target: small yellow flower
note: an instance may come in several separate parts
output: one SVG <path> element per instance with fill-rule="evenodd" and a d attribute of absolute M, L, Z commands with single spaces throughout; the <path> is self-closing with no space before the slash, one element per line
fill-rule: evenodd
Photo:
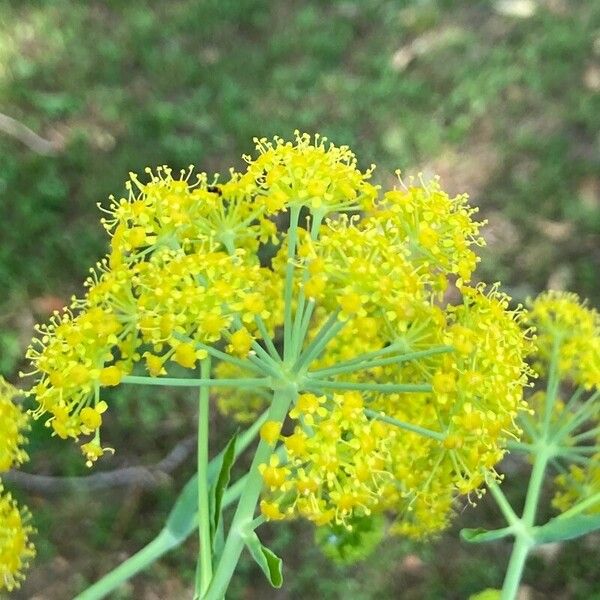
<path fill-rule="evenodd" d="M 281 428 L 281 423 L 274 421 L 266 421 L 262 426 L 260 430 L 260 435 L 261 439 L 272 445 L 278 441 Z"/>
<path fill-rule="evenodd" d="M 248 355 L 250 351 L 253 339 L 251 335 L 246 328 L 242 328 L 231 334 L 230 343 L 228 347 L 229 351 L 235 355 L 240 357 L 244 357 Z"/>

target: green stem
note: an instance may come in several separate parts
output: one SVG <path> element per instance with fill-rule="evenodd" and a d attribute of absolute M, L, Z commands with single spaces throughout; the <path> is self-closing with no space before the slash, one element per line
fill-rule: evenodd
<path fill-rule="evenodd" d="M 77 597 L 76 600 L 99 600 L 115 590 L 118 586 L 146 568 L 170 550 L 182 544 L 185 539 L 191 535 L 197 526 L 197 523 L 192 523 L 184 532 L 178 532 L 177 536 L 173 535 L 169 529 L 163 529 L 154 540 L 116 568 L 107 574 Z M 252 425 L 238 437 L 238 442 L 235 449 L 236 458 L 240 456 L 254 440 L 268 416 L 268 411 L 265 411 Z M 245 485 L 247 474 L 225 491 L 222 503 L 223 508 L 227 507 L 238 499 Z M 219 465 L 223 455 L 223 451 L 210 462 L 208 469 L 209 480 L 212 483 L 218 474 Z M 196 478 L 195 474 L 186 486 L 193 485 L 197 490 Z"/>
<path fill-rule="evenodd" d="M 571 438 L 574 442 L 578 443 L 589 438 L 595 438 L 600 436 L 600 427 L 596 427 L 592 429 L 573 436 Z"/>
<path fill-rule="evenodd" d="M 105 597 L 136 574 L 145 569 L 173 548 L 179 545 L 179 542 L 168 530 L 164 529 L 147 545 L 120 565 L 94 584 L 75 597 L 74 600 L 99 600 Z"/>
<path fill-rule="evenodd" d="M 243 537 L 245 528 L 253 520 L 263 483 L 259 468 L 261 464 L 267 463 L 273 451 L 271 445 L 262 439 L 258 446 L 248 474 L 247 480 L 230 527 L 220 560 L 215 570 L 213 580 L 203 600 L 222 600 L 226 592 L 239 560 L 244 544 Z M 290 406 L 294 401 L 297 395 L 296 387 L 289 386 L 280 388 L 275 391 L 267 420 L 283 423 Z"/>
<path fill-rule="evenodd" d="M 182 387 L 202 387 L 210 385 L 212 387 L 236 387 L 241 388 L 264 387 L 270 387 L 272 381 L 270 377 L 262 378 L 217 379 L 203 378 L 196 379 L 188 378 L 153 377 L 141 376 L 126 376 L 122 378 L 122 383 L 141 385 L 169 386 Z"/>
<path fill-rule="evenodd" d="M 575 431 L 588 420 L 597 412 L 600 410 L 595 401 L 600 396 L 600 392 L 594 392 L 573 415 L 572 419 L 567 421 L 562 427 L 556 429 L 553 435 L 553 440 L 559 443 L 567 436 L 574 431 Z"/>
<path fill-rule="evenodd" d="M 556 518 L 563 519 L 567 519 L 576 515 L 577 515 L 591 507 L 600 504 L 600 493 L 596 493 L 588 498 L 576 504 L 568 510 L 561 514 Z"/>
<path fill-rule="evenodd" d="M 546 399 L 544 409 L 544 430 L 545 434 L 549 432 L 552 414 L 559 387 L 559 379 L 558 364 L 560 352 L 560 339 L 555 336 L 553 343 L 549 368 L 549 373 L 546 392 Z"/>
<path fill-rule="evenodd" d="M 284 360 L 289 360 L 292 348 L 292 327 L 293 329 L 292 314 L 293 280 L 294 276 L 297 236 L 298 223 L 300 212 L 300 206 L 292 206 L 290 209 L 290 221 L 287 238 L 288 242 L 288 246 L 284 293 Z"/>
<path fill-rule="evenodd" d="M 263 320 L 260 316 L 256 315 L 255 320 L 259 331 L 270 355 L 273 360 L 277 362 L 281 360 L 278 352 L 274 344 L 272 339 L 267 330 L 267 328 Z"/>
<path fill-rule="evenodd" d="M 316 304 L 315 300 L 311 298 L 306 304 L 304 312 L 302 318 L 300 329 L 298 336 L 299 343 L 298 345 L 301 352 L 301 350 L 307 335 L 311 320 Z"/>
<path fill-rule="evenodd" d="M 308 280 L 309 276 L 309 271 L 305 267 L 302 277 L 302 283 L 298 295 L 296 311 L 294 318 L 292 333 L 292 344 L 296 347 L 301 347 L 305 333 L 302 333 L 304 320 L 306 299 L 304 290 L 304 286 Z M 312 215 L 312 221 L 310 231 L 310 235 L 313 242 L 317 239 L 320 226 L 325 214 L 318 213 Z"/>
<path fill-rule="evenodd" d="M 508 568 L 505 577 L 502 590 L 501 600 L 512 600 L 516 598 L 526 561 L 530 550 L 534 544 L 530 532 L 535 525 L 535 518 L 547 466 L 553 455 L 553 450 L 545 444 L 538 447 L 538 452 L 536 456 L 528 486 L 522 518 L 514 526 L 515 543 L 512 550 Z"/>
<path fill-rule="evenodd" d="M 377 350 L 361 354 L 351 359 L 338 363 L 335 367 L 340 366 L 347 366 L 359 363 L 397 352 L 402 351 L 402 347 L 399 343 L 394 343 Z M 327 369 L 334 368 L 334 367 L 327 367 Z"/>
<path fill-rule="evenodd" d="M 397 427 L 420 435 L 432 439 L 443 442 L 446 436 L 444 434 L 416 425 L 402 421 L 370 409 L 365 409 L 364 413 L 371 418 Z"/>
<path fill-rule="evenodd" d="M 300 372 L 310 364 L 313 360 L 317 358 L 334 336 L 345 326 L 346 322 L 338 319 L 337 313 L 333 313 L 322 326 L 317 335 L 299 357 L 293 368 L 293 372 Z"/>
<path fill-rule="evenodd" d="M 193 343 L 196 348 L 206 351 L 210 355 L 221 360 L 228 362 L 241 368 L 250 371 L 260 374 L 264 374 L 263 370 L 249 361 L 243 359 L 239 359 L 230 355 L 211 346 L 194 340 L 188 336 L 175 333 L 174 337 L 182 341 Z"/>
<path fill-rule="evenodd" d="M 344 362 L 335 366 L 310 372 L 308 376 L 327 377 L 339 374 L 369 369 L 375 367 L 383 366 L 416 360 L 438 354 L 451 352 L 454 349 L 450 346 L 442 346 L 426 350 L 408 353 L 385 358 L 381 358 L 373 360 L 358 361 L 354 360 Z"/>
<path fill-rule="evenodd" d="M 528 486 L 522 516 L 514 526 L 515 541 L 502 588 L 501 600 L 514 600 L 517 596 L 525 565 L 529 552 L 534 545 L 531 532 L 535 525 L 537 509 L 548 465 L 555 455 L 556 448 L 551 438 L 551 419 L 554 409 L 560 383 L 558 364 L 560 345 L 560 340 L 555 338 L 550 362 L 541 436 L 534 444 L 537 448 Z"/>
<path fill-rule="evenodd" d="M 524 568 L 529 552 L 532 546 L 531 542 L 528 542 L 526 538 L 518 537 L 517 538 L 513 547 L 501 594 L 501 600 L 515 600 L 517 596 Z"/>
<path fill-rule="evenodd" d="M 201 598 L 208 588 L 212 577 L 212 557 L 210 527 L 209 493 L 208 470 L 209 446 L 209 410 L 210 390 L 209 386 L 202 386 L 199 395 L 197 460 L 198 468 L 198 496 L 199 550 L 199 567 L 196 572 L 195 593 L 195 598 Z M 211 361 L 209 357 L 201 361 L 201 377 L 206 378 L 210 376 Z"/>
<path fill-rule="evenodd" d="M 529 444 L 521 442 L 509 441 L 507 444 L 508 451 L 514 452 L 512 451 L 521 452 L 528 454 L 533 454 L 536 450 L 536 446 Z"/>
<path fill-rule="evenodd" d="M 514 526 L 521 521 L 514 511 L 508 500 L 498 484 L 495 480 L 490 477 L 486 482 L 487 486 L 495 500 L 497 505 L 509 526 Z"/>
<path fill-rule="evenodd" d="M 381 393 L 395 393 L 418 392 L 432 392 L 432 386 L 428 384 L 400 384 L 386 383 L 382 384 L 360 383 L 341 381 L 325 381 L 317 379 L 307 379 L 303 387 L 313 390 L 329 389 L 355 391 L 369 391 Z"/>

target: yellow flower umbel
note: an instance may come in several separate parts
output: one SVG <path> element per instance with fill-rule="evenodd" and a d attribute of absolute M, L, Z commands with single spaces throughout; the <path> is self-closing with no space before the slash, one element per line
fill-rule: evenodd
<path fill-rule="evenodd" d="M 258 155 L 254 160 L 251 156 L 244 157 L 248 163 L 247 171 L 240 180 L 246 182 L 249 190 L 256 195 L 258 203 L 271 212 L 276 212 L 295 205 L 310 208 L 313 213 L 323 216 L 332 212 L 369 208 L 377 195 L 377 188 L 369 183 L 374 166 L 363 173 L 358 169 L 355 154 L 346 146 L 337 147 L 327 142 L 327 138 L 318 135 L 312 136 L 295 131 L 295 144 L 278 138 L 271 142 L 265 138 L 254 139 Z"/>
<path fill-rule="evenodd" d="M 552 378 L 553 374 L 557 382 L 555 388 L 556 401 L 552 407 L 548 406 L 547 393 L 537 393 L 533 406 L 542 417 L 552 408 L 547 420 L 558 447 L 555 462 L 560 465 L 560 472 L 555 478 L 556 492 L 552 505 L 563 513 L 581 503 L 583 513 L 597 513 L 600 506 L 600 314 L 580 300 L 575 293 L 550 291 L 540 295 L 531 302 L 530 320 L 537 331 L 537 341 L 536 369 Z M 560 397 L 569 389 L 575 389 L 568 401 L 562 401 Z"/>
<path fill-rule="evenodd" d="M 600 387 L 600 315 L 597 311 L 586 306 L 575 293 L 550 291 L 539 295 L 531 304 L 531 322 L 536 328 L 538 336 L 539 358 L 538 370 L 545 373 L 555 344 L 560 346 L 558 367 L 561 375 L 584 387 L 588 390 Z"/>
<path fill-rule="evenodd" d="M 160 167 L 143 178 L 132 175 L 123 198 L 112 198 L 103 223 L 110 236 L 109 250 L 88 281 L 85 295 L 41 329 L 28 354 L 33 365 L 36 417 L 44 416 L 55 435 L 81 439 L 89 465 L 101 456 L 100 430 L 110 403 L 108 389 L 121 383 L 200 387 L 200 427 L 208 424 L 208 387 L 221 410 L 242 422 L 253 421 L 263 406 L 268 410 L 250 479 L 254 503 L 246 497 L 237 517 L 252 523 L 261 477 L 265 487 L 260 509 L 267 519 L 307 518 L 317 525 L 351 528 L 376 514 L 393 516 L 395 532 L 420 537 L 446 527 L 456 495 L 476 494 L 503 455 L 508 441 L 521 435 L 515 419 L 525 407 L 521 396 L 529 371 L 524 359 L 530 347 L 527 327 L 521 328 L 522 310 L 509 308 L 509 298 L 484 284 L 467 287 L 479 259 L 475 252 L 483 242 L 466 196 L 449 197 L 436 182 L 414 182 L 382 194 L 370 181 L 373 169 L 361 170 L 351 149 L 330 144 L 324 137 L 296 133 L 294 141 L 260 139 L 244 173 L 229 172 L 227 179 Z M 455 284 L 456 306 L 443 301 L 443 291 Z M 275 223 L 290 223 L 278 232 Z"/>

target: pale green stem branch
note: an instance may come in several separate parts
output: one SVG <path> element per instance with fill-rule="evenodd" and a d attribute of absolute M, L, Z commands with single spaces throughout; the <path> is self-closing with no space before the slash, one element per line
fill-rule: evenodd
<path fill-rule="evenodd" d="M 212 387 L 237 387 L 241 388 L 264 387 L 270 387 L 272 379 L 268 377 L 264 378 L 215 379 L 205 378 L 194 379 L 190 378 L 149 377 L 146 376 L 124 376 L 121 383 L 140 385 L 169 386 L 180 387 L 201 387 L 210 385 Z"/>
<path fill-rule="evenodd" d="M 368 409 L 363 410 L 367 416 L 371 418 L 423 436 L 432 439 L 443 442 L 446 438 L 445 434 L 416 425 L 399 420 L 374 410 Z"/>
<path fill-rule="evenodd" d="M 382 384 L 360 383 L 341 381 L 326 381 L 317 379 L 307 378 L 303 387 L 313 390 L 330 389 L 336 390 L 359 391 L 385 393 L 431 392 L 432 392 L 432 386 L 428 384 L 400 384 L 386 383 Z"/>
<path fill-rule="evenodd" d="M 345 325 L 347 321 L 341 321 L 337 318 L 337 314 L 333 313 L 321 328 L 317 335 L 297 360 L 293 368 L 294 373 L 301 371 L 319 356 L 326 346 Z"/>
<path fill-rule="evenodd" d="M 588 498 L 579 502 L 565 512 L 560 514 L 557 518 L 562 519 L 567 519 L 574 516 L 578 515 L 588 509 L 600 504 L 600 493 L 596 493 Z"/>
<path fill-rule="evenodd" d="M 200 598 L 206 591 L 212 578 L 212 554 L 210 530 L 209 487 L 208 469 L 209 447 L 209 412 L 210 390 L 208 385 L 200 388 L 199 399 L 198 424 L 198 449 L 197 453 L 198 475 L 198 501 L 199 545 L 199 567 L 196 572 L 195 593 L 195 598 Z M 206 378 L 210 376 L 211 363 L 209 357 L 201 361 L 201 377 Z"/>
<path fill-rule="evenodd" d="M 383 366 L 416 360 L 438 354 L 451 352 L 454 349 L 450 346 L 444 346 L 436 348 L 398 355 L 390 357 L 358 362 L 354 360 L 339 364 L 333 367 L 313 371 L 307 374 L 313 377 L 328 377 L 339 374 L 359 371 L 381 366 Z"/>
<path fill-rule="evenodd" d="M 504 493 L 496 481 L 492 478 L 488 476 L 486 484 L 504 517 L 509 526 L 513 526 L 519 523 L 520 519 L 514 511 Z"/>
<path fill-rule="evenodd" d="M 256 315 L 255 318 L 256 324 L 269 353 L 269 354 L 274 361 L 280 361 L 281 359 L 272 339 L 267 330 L 267 328 L 263 320 L 260 316 Z"/>
<path fill-rule="evenodd" d="M 292 330 L 293 326 L 292 315 L 292 304 L 295 263 L 298 223 L 300 212 L 300 206 L 292 206 L 290 209 L 290 221 L 287 239 L 288 243 L 284 290 L 284 360 L 289 360 L 292 347 Z"/>

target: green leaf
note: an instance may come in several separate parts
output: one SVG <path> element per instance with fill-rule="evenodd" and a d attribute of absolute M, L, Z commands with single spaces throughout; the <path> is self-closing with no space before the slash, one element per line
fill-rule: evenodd
<path fill-rule="evenodd" d="M 280 588 L 283 582 L 282 567 L 282 560 L 268 548 L 262 545 L 257 535 L 253 530 L 244 534 L 243 537 L 245 544 L 256 563 L 258 564 L 270 583 L 275 588 Z"/>
<path fill-rule="evenodd" d="M 594 515 L 578 515 L 571 517 L 559 517 L 552 519 L 543 526 L 535 528 L 533 536 L 537 545 L 581 537 L 596 530 L 600 529 L 600 515 L 596 514 Z"/>
<path fill-rule="evenodd" d="M 198 494 L 197 475 L 194 475 L 186 484 L 181 492 L 166 521 L 165 527 L 177 541 L 183 542 L 194 530 L 197 526 Z"/>
<path fill-rule="evenodd" d="M 493 541 L 506 537 L 511 534 L 510 528 L 505 528 L 494 530 L 488 530 L 481 528 L 464 528 L 459 532 L 462 539 L 470 543 L 481 543 Z"/>
<path fill-rule="evenodd" d="M 222 510 L 222 502 L 223 496 L 229 484 L 231 476 L 231 469 L 235 461 L 236 453 L 237 431 L 229 441 L 222 454 L 220 462 L 218 477 L 212 491 L 211 532 L 211 538 L 214 546 L 215 535 L 219 528 Z"/>

